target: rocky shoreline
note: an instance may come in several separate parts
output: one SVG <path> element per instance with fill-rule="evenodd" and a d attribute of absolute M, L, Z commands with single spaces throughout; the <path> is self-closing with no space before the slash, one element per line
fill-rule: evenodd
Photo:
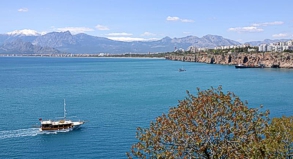
<path fill-rule="evenodd" d="M 216 54 L 206 53 L 182 54 L 173 54 L 165 56 L 165 59 L 170 60 L 178 61 L 191 62 L 207 63 L 212 64 L 235 65 L 236 65 L 240 64 L 246 66 L 257 66 L 261 64 L 265 67 L 270 68 L 270 67 L 285 68 L 293 68 L 293 53 L 270 53 L 266 52 L 268 53 L 229 53 L 214 55 Z"/>

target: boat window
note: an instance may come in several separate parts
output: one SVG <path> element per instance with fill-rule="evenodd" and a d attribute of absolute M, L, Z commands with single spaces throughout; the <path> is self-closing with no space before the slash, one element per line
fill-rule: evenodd
<path fill-rule="evenodd" d="M 42 127 L 50 127 L 50 124 L 43 124 Z"/>

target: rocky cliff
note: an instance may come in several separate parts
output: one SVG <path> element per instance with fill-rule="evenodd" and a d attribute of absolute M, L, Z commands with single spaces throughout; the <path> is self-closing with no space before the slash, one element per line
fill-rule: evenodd
<path fill-rule="evenodd" d="M 266 67 L 272 67 L 289 68 L 293 68 L 293 53 L 229 53 L 218 55 L 206 53 L 196 53 L 194 54 L 169 55 L 165 57 L 165 58 L 169 60 L 181 61 L 206 63 L 215 64 L 233 65 L 242 64 L 248 66 L 259 66 L 257 65 L 262 64 Z"/>

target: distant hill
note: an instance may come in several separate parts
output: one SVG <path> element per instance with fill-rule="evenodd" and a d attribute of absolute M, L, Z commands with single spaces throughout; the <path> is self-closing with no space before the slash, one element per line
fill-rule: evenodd
<path fill-rule="evenodd" d="M 0 34 L 0 45 L 1 45 L 8 42 L 12 42 L 20 39 L 21 40 L 25 42 L 32 42 L 39 36 L 27 35 L 14 35 L 4 34 Z"/>
<path fill-rule="evenodd" d="M 50 47 L 43 47 L 35 45 L 29 42 L 25 42 L 20 39 L 18 39 L 11 42 L 6 42 L 2 45 L 0 47 L 0 53 L 11 54 L 57 54 L 62 52 L 58 50 Z"/>
<path fill-rule="evenodd" d="M 88 34 L 81 34 L 73 35 L 68 31 L 66 32 L 54 32 L 43 35 L 36 38 L 33 42 L 33 44 L 43 46 L 47 46 L 56 48 L 62 51 L 74 53 L 99 53 L 103 52 L 110 53 L 130 53 L 128 52 L 137 53 L 160 52 L 169 52 L 174 51 L 174 47 L 186 49 L 191 46 L 212 48 L 216 46 L 225 45 L 237 45 L 241 43 L 232 40 L 226 39 L 220 36 L 214 35 L 207 35 L 201 38 L 194 36 L 189 36 L 181 38 L 174 38 L 166 37 L 160 40 L 154 41 L 144 41 L 126 42 L 111 40 L 106 38 L 87 35 Z"/>
<path fill-rule="evenodd" d="M 73 35 L 68 31 L 64 32 L 52 32 L 36 38 L 33 42 L 33 44 L 43 46 L 47 46 L 56 48 L 62 51 L 73 53 L 99 53 L 103 52 L 112 53 L 117 53 L 132 52 L 131 48 L 128 47 L 130 43 L 124 42 L 111 40 L 106 38 L 100 37 L 91 36 L 86 34 L 81 34 Z"/>
<path fill-rule="evenodd" d="M 18 32 L 7 34 L 0 34 L 0 53 L 7 52 L 7 50 L 11 50 L 13 44 L 14 51 L 19 52 L 25 52 L 22 46 L 26 45 L 28 46 L 30 42 L 30 47 L 36 47 L 38 51 L 48 52 L 43 49 L 50 50 L 54 52 L 81 53 L 79 54 L 87 53 L 91 54 L 96 53 L 113 53 L 117 54 L 122 53 L 132 53 L 165 52 L 172 52 L 175 48 L 182 48 L 186 50 L 190 46 L 210 48 L 213 48 L 217 46 L 237 45 L 241 44 L 241 43 L 216 35 L 207 35 L 200 38 L 195 36 L 190 36 L 179 38 L 174 38 L 166 37 L 162 39 L 154 41 L 141 41 L 127 42 L 117 41 L 102 37 L 93 36 L 85 34 L 81 34 L 73 35 L 68 31 L 64 32 L 52 32 L 42 35 L 34 33 L 28 34 L 23 34 Z M 257 46 L 262 43 L 269 43 L 283 40 L 287 42 L 287 39 L 277 40 L 271 40 L 267 39 L 263 41 L 256 41 L 248 42 L 253 46 Z M 9 44 L 10 49 L 6 48 Z"/>

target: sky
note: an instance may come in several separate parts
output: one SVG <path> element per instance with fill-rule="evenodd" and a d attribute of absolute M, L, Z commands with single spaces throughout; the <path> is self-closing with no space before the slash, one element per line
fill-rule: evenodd
<path fill-rule="evenodd" d="M 292 12 L 293 0 L 287 0 L 270 1 L 260 0 L 167 0 L 65 0 L 11 0 L 7 1 L 1 1 L 0 10 L 0 34 L 13 33 L 21 30 L 24 32 L 36 32 L 43 34 L 50 32 L 70 31 L 72 34 L 85 33 L 90 35 L 124 41 L 137 41 L 158 40 L 168 36 L 172 38 L 179 38 L 189 36 L 194 36 L 201 37 L 209 34 L 216 35 L 243 43 L 250 41 L 260 41 L 266 39 L 293 39 L 293 19 Z"/>

